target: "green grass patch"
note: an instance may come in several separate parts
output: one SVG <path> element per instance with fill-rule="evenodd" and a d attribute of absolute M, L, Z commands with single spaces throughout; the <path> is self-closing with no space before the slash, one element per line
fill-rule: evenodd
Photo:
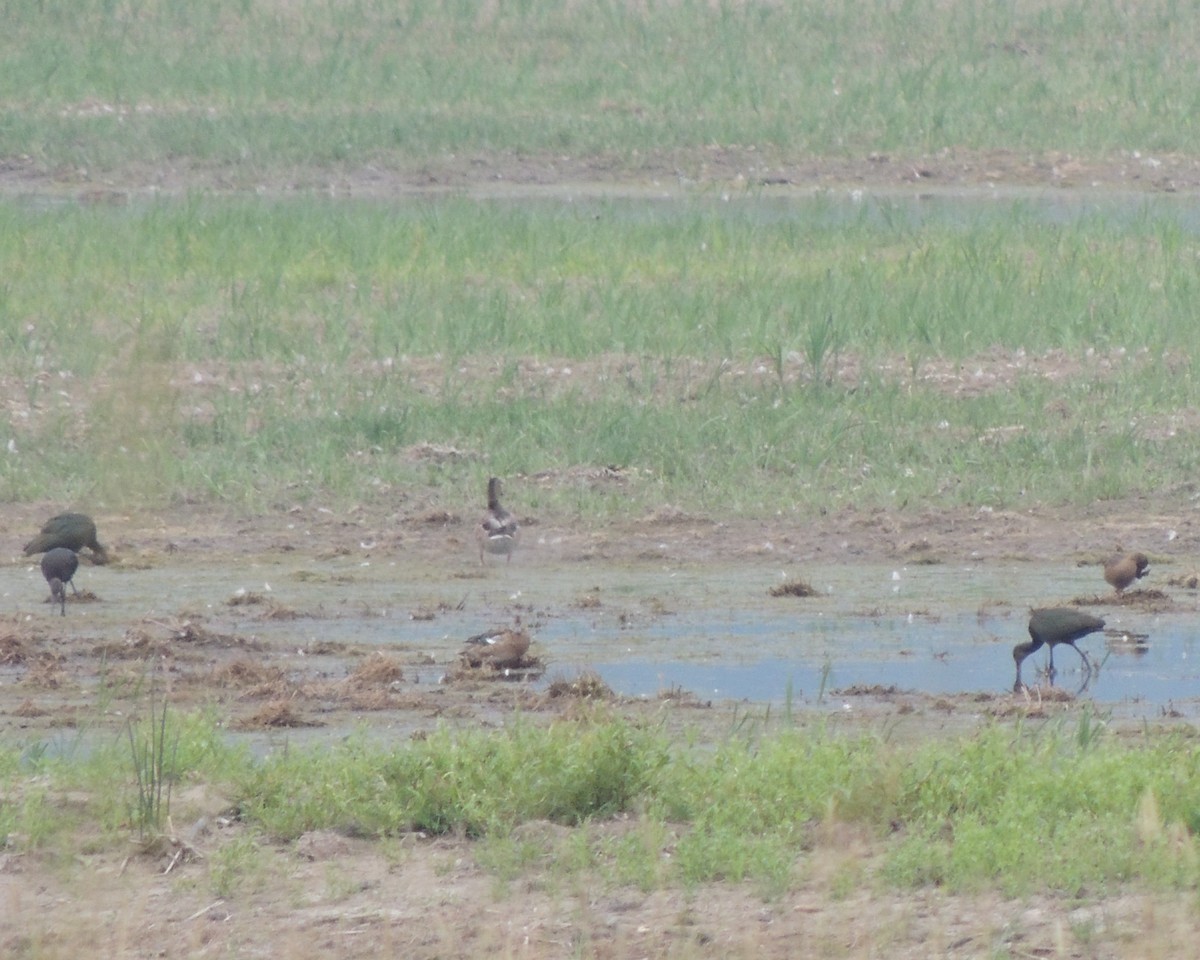
<path fill-rule="evenodd" d="M 598 723 L 560 724 L 540 730 L 517 720 L 503 737 L 459 735 L 442 730 L 402 751 L 383 752 L 360 741 L 346 747 L 335 772 L 327 752 L 294 751 L 266 763 L 245 787 L 246 811 L 273 835 L 287 838 L 318 827 L 341 826 L 385 834 L 415 830 L 436 834 L 454 831 L 475 836 L 508 828 L 529 819 L 546 819 L 570 824 L 624 812 L 644 792 L 656 769 L 666 762 L 665 744 L 651 732 L 616 719 Z"/>
<path fill-rule="evenodd" d="M 1098 6 L 1075 0 L 1047 0 L 1021 5 L 921 0 L 892 5 L 814 0 L 788 4 L 683 2 L 666 4 L 525 2 L 490 6 L 423 0 L 395 3 L 180 3 L 155 0 L 128 9 L 96 0 L 75 3 L 18 0 L 5 7 L 12 28 L 0 43 L 0 154 L 30 158 L 42 167 L 105 171 L 127 164 L 193 164 L 223 170 L 225 179 L 252 186 L 259 176 L 367 163 L 418 167 L 430 158 L 518 151 L 555 157 L 612 153 L 636 168 L 639 152 L 703 154 L 715 144 L 755 148 L 760 155 L 862 156 L 879 150 L 918 154 L 953 147 L 1026 151 L 1114 152 L 1134 149 L 1197 152 L 1192 66 L 1196 64 L 1200 13 L 1186 5 L 1164 2 Z"/>
<path fill-rule="evenodd" d="M 180 736 L 169 777 L 216 784 L 236 795 L 243 819 L 255 829 L 214 861 L 214 881 L 223 889 L 237 887 L 238 866 L 257 845 L 290 840 L 310 830 L 329 829 L 383 838 L 417 832 L 479 838 L 480 861 L 504 883 L 537 869 L 551 885 L 583 872 L 647 890 L 720 881 L 753 883 L 769 898 L 787 889 L 814 863 L 845 856 L 838 825 L 853 828 L 867 848 L 836 870 L 843 896 L 856 884 L 902 887 L 937 885 L 955 891 L 993 889 L 1015 897 L 1049 889 L 1073 895 L 1111 890 L 1122 884 L 1191 891 L 1200 879 L 1195 833 L 1200 826 L 1200 747 L 1186 734 L 1147 735 L 1120 742 L 1090 715 L 1038 728 L 991 728 L 965 738 L 908 746 L 788 727 L 732 738 L 709 750 L 669 738 L 659 729 L 602 712 L 537 728 L 519 717 L 500 731 L 438 732 L 424 740 L 394 746 L 356 736 L 337 744 L 295 748 L 256 760 L 220 744 L 206 715 L 169 719 Z M 81 828 L 117 843 L 136 828 L 137 781 L 116 743 L 82 756 L 30 759 L 7 749 L 0 757 L 0 821 L 12 845 L 70 855 L 68 841 Z M 549 822 L 566 830 L 528 829 Z"/>
<path fill-rule="evenodd" d="M 121 504 L 216 499 L 247 510 L 318 497 L 349 504 L 388 494 L 391 483 L 431 486 L 457 510 L 487 476 L 619 465 L 633 480 L 619 497 L 571 486 L 529 493 L 525 508 L 598 517 L 670 503 L 755 517 L 853 503 L 859 506 L 993 506 L 1085 502 L 1189 485 L 1198 467 L 1190 413 L 1200 402 L 1190 368 L 1200 349 L 1193 313 L 1197 242 L 1167 208 L 1082 216 L 1065 225 L 1045 224 L 1020 204 L 993 209 L 968 224 L 952 207 L 890 216 L 818 199 L 787 208 L 696 200 L 647 211 L 645 204 L 551 205 L 432 200 L 392 205 L 195 198 L 121 210 L 0 206 L 0 262 L 5 266 L 0 366 L 13 416 L 0 475 L 9 496 Z M 423 442 L 454 446 L 468 456 L 442 463 L 411 460 L 405 448 Z M 1054 378 L 1028 366 L 1048 351 L 1058 351 Z"/>

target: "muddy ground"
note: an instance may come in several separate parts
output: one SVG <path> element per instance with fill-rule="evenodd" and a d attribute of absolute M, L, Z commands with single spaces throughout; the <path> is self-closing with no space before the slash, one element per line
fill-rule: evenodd
<path fill-rule="evenodd" d="M 523 514 L 524 543 L 511 564 L 480 565 L 471 533 L 478 505 L 452 510 L 418 492 L 391 506 L 364 506 L 342 514 L 310 505 L 247 518 L 210 505 L 96 515 L 115 562 L 83 569 L 64 618 L 44 602 L 45 584 L 19 548 L 60 504 L 8 504 L 0 521 L 4 614 L 0 621 L 0 729 L 7 742 L 69 744 L 76 736 L 115 736 L 143 704 L 148 677 L 179 707 L 213 705 L 232 732 L 267 750 L 340 734 L 360 722 L 400 741 L 441 724 L 499 726 L 515 708 L 543 723 L 577 709 L 581 692 L 568 681 L 559 693 L 478 673 L 455 677 L 463 596 L 481 629 L 521 617 L 536 635 L 531 655 L 553 672 L 555 651 L 538 647 L 536 627 L 573 605 L 592 603 L 586 593 L 534 604 L 527 588 L 547 569 L 601 564 L 644 573 L 648 560 L 702 569 L 764 558 L 802 573 L 826 563 L 1093 563 L 1119 545 L 1144 549 L 1174 591 L 1194 590 L 1200 536 L 1191 491 L 1167 491 L 1076 510 L 842 510 L 787 523 L 683 514 L 669 505 L 616 526 L 592 527 Z M 530 823 L 525 839 L 545 851 L 546 873 L 503 883 L 476 862 L 476 844 L 462 838 L 413 836 L 382 842 L 324 831 L 283 846 L 259 840 L 232 895 L 217 895 L 219 851 L 256 838 L 227 814 L 231 798 L 183 784 L 172 803 L 172 833 L 155 846 L 114 850 L 80 834 L 72 858 L 21 852 L 20 837 L 0 847 L 0 955 L 16 957 L 443 957 L 460 956 L 565 957 L 1178 957 L 1193 952 L 1198 925 L 1190 898 L 1137 893 L 1014 901 L 989 893 L 949 896 L 938 890 L 877 892 L 868 879 L 881 856 L 877 839 L 831 823 L 801 866 L 797 885 L 779 898 L 730 884 L 646 894 L 616 883 L 560 880 L 551 863 L 564 852 L 565 828 Z M 1173 191 L 1200 188 L 1200 164 L 1190 158 L 1122 156 L 1106 162 L 1006 154 L 862 158 L 841 163 L 766 160 L 749 152 L 716 152 L 625 161 L 511 158 L 464 161 L 399 173 L 364 171 L 279 178 L 267 190 L 327 188 L 341 195 L 385 196 L 435 188 L 492 191 L 497 185 L 628 190 L 694 182 L 794 188 L 1012 185 Z M 1050 716 L 1077 708 L 1069 701 L 1013 696 L 1000 681 L 994 693 L 861 695 L 846 725 L 888 723 L 892 736 L 922 737 L 1016 716 Z M 12 165 L 0 173 L 0 191 L 62 193 L 105 202 L 163 190 L 242 188 L 202 170 L 144 170 L 93 179 L 80 171 L 41 172 Z M 754 709 L 670 690 L 655 698 L 608 701 L 618 710 L 721 736 L 734 712 Z M 401 624 L 454 624 L 439 640 L 398 641 L 386 650 L 347 639 L 342 625 L 355 618 L 386 616 Z M 956 390 L 982 389 L 977 374 L 930 366 Z M 1067 375 L 1074 358 L 1033 358 L 1048 375 Z M 639 827 L 633 819 L 593 825 L 594 834 L 616 836 Z M 512 484 L 580 482 L 575 476 L 514 478 Z M 978 365 L 1011 377 L 1011 356 Z M 54 797 L 66 815 L 86 798 Z M 402 598 L 388 605 L 389 584 L 405 584 Z M 594 476 L 584 482 L 619 483 L 620 477 Z"/>
<path fill-rule="evenodd" d="M 445 597 L 464 595 L 481 628 L 521 615 L 532 629 L 588 599 L 585 594 L 530 604 L 540 569 L 600 563 L 646 574 L 647 558 L 704 569 L 738 558 L 760 564 L 764 541 L 798 571 L 828 563 L 910 560 L 918 552 L 925 562 L 1082 562 L 1103 544 L 1154 544 L 1163 578 L 1190 570 L 1198 536 L 1191 516 L 1170 502 L 1107 503 L 1080 512 L 846 513 L 810 519 L 800 526 L 683 515 L 669 508 L 621 526 L 585 530 L 526 515 L 524 542 L 511 563 L 480 563 L 471 532 L 477 511 L 428 512 L 417 497 L 403 512 L 360 509 L 344 516 L 310 506 L 261 517 L 225 516 L 210 507 L 97 517 L 114 562 L 80 570 L 85 593 L 69 600 L 65 618 L 44 602 L 45 584 L 18 550 L 52 505 L 10 505 L 0 534 L 11 558 L 2 573 L 9 613 L 0 624 L 0 724 L 8 741 L 70 744 L 75 736 L 119 735 L 127 716 L 144 708 L 148 676 L 179 706 L 214 705 L 232 732 L 267 750 L 341 734 L 364 721 L 382 736 L 403 740 L 443 724 L 496 726 L 515 708 L 542 723 L 579 709 L 579 691 L 569 681 L 556 692 L 456 667 L 464 635 L 407 643 L 403 623 L 459 623 L 462 612 L 435 600 L 388 614 L 397 625 L 397 643 L 387 649 L 341 640 L 345 620 L 373 615 L 389 583 L 449 584 Z M 476 845 L 462 838 L 413 836 L 386 843 L 323 831 L 287 845 L 259 844 L 235 895 L 215 895 L 214 854 L 253 835 L 227 814 L 231 798 L 184 786 L 172 803 L 173 834 L 154 849 L 98 850 L 82 835 L 73 868 L 14 847 L 0 855 L 0 951 L 9 956 L 66 957 L 94 947 L 111 957 L 292 956 L 573 956 L 819 957 L 1136 956 L 1136 934 L 1153 922 L 1166 957 L 1190 948 L 1196 927 L 1190 902 L 1135 893 L 1098 900 L 1007 901 L 992 893 L 949 897 L 935 891 L 873 893 L 867 880 L 880 855 L 877 840 L 836 824 L 804 862 L 801 885 L 780 898 L 725 885 L 647 895 L 612 883 L 583 889 L 553 878 L 552 859 L 565 854 L 567 830 L 549 823 L 522 828 L 547 857 L 547 875 L 502 883 L 475 862 Z M 998 679 L 996 693 L 936 696 L 859 693 L 844 726 L 890 724 L 891 736 L 914 737 L 967 730 L 994 718 L 1053 716 L 1076 709 L 1069 700 L 1013 696 Z M 620 711 L 720 736 L 755 706 L 706 701 L 678 689 L 656 698 L 608 701 Z M 639 829 L 634 819 L 590 827 L 599 836 Z M 846 874 L 864 878 L 835 898 L 827 888 Z M 530 653 L 553 670 L 555 654 L 535 641 Z M 1007 647 L 997 650 L 998 676 L 1007 681 Z M 138 587 L 166 580 L 179 592 Z M 309 602 L 283 604 L 277 597 L 305 595 Z"/>
<path fill-rule="evenodd" d="M 251 188 L 261 193 L 319 192 L 338 197 L 380 198 L 444 191 L 502 195 L 538 191 L 554 194 L 587 193 L 593 194 L 733 188 L 792 190 L 851 189 L 915 192 L 980 188 L 1035 188 L 1127 190 L 1148 193 L 1192 192 L 1200 188 L 1200 159 L 1191 156 L 1123 151 L 1099 159 L 1055 151 L 1040 154 L 1003 150 L 977 151 L 950 148 L 926 155 L 875 154 L 843 157 L 797 157 L 763 149 L 716 146 L 703 149 L 601 156 L 492 154 L 446 156 L 413 165 L 304 169 L 277 171 L 198 168 L 183 160 L 156 166 L 131 165 L 118 170 L 43 169 L 31 158 L 11 159 L 0 167 L 0 193 L 74 196 L 85 202 L 116 203 L 135 197 L 203 191 L 239 191 Z"/>

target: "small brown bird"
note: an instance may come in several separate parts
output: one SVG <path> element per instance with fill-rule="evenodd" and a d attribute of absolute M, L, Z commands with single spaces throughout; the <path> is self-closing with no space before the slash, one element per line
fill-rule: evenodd
<path fill-rule="evenodd" d="M 530 637 L 526 631 L 518 627 L 488 632 L 471 637 L 460 655 L 470 667 L 479 667 L 487 664 L 496 669 L 519 667 L 530 646 Z"/>
<path fill-rule="evenodd" d="M 515 517 L 501 505 L 499 498 L 500 492 L 500 480 L 494 476 L 489 479 L 487 491 L 488 508 L 475 530 L 480 549 L 480 560 L 483 565 L 485 552 L 495 555 L 505 555 L 509 562 L 519 540 L 518 523 Z"/>
<path fill-rule="evenodd" d="M 1116 589 L 1118 596 L 1136 580 L 1141 578 L 1149 572 L 1149 560 L 1143 553 L 1139 553 L 1118 554 L 1106 560 L 1103 566 L 1105 580 Z"/>
<path fill-rule="evenodd" d="M 80 513 L 69 512 L 56 515 L 46 522 L 38 536 L 25 545 L 24 552 L 26 556 L 51 550 L 55 548 L 66 548 L 76 553 L 85 547 L 90 549 L 95 563 L 104 564 L 108 562 L 107 550 L 98 542 L 96 526 L 91 517 Z"/>
<path fill-rule="evenodd" d="M 41 561 L 41 570 L 51 590 L 51 601 L 59 603 L 61 615 L 65 616 L 66 584 L 70 584 L 73 592 L 78 593 L 73 581 L 78 565 L 78 558 L 73 550 L 63 547 L 55 547 L 44 554 Z"/>
<path fill-rule="evenodd" d="M 1076 641 L 1092 633 L 1103 629 L 1106 621 L 1073 608 L 1043 608 L 1032 611 L 1028 626 L 1031 641 L 1015 645 L 1013 649 L 1013 657 L 1016 667 L 1016 678 L 1013 692 L 1019 692 L 1023 685 L 1021 678 L 1021 665 L 1026 658 L 1044 645 L 1050 645 L 1048 675 L 1052 681 L 1056 671 L 1053 664 L 1053 650 L 1056 645 L 1063 644 L 1071 646 L 1082 658 L 1085 667 L 1090 674 L 1091 666 L 1085 653 L 1076 646 Z"/>

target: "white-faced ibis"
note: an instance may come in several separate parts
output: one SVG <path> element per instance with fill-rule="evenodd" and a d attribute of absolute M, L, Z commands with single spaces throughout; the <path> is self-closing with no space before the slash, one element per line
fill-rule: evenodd
<path fill-rule="evenodd" d="M 518 627 L 488 632 L 471 637 L 461 653 L 462 658 L 470 667 L 479 667 L 486 664 L 498 669 L 519 667 L 530 646 L 530 637 L 526 631 Z"/>
<path fill-rule="evenodd" d="M 487 491 L 488 508 L 475 530 L 480 549 L 480 562 L 484 564 L 484 554 L 505 555 L 509 561 L 518 541 L 518 523 L 515 517 L 501 505 L 499 498 L 500 490 L 500 480 L 493 476 L 489 479 Z"/>
<path fill-rule="evenodd" d="M 73 592 L 78 593 L 72 581 L 78 567 L 78 558 L 74 551 L 65 547 L 56 547 L 45 552 L 41 561 L 41 570 L 50 588 L 52 602 L 59 602 L 61 615 L 65 615 L 66 584 L 70 584 Z"/>
<path fill-rule="evenodd" d="M 1149 570 L 1149 561 L 1145 554 L 1139 553 L 1119 554 L 1106 560 L 1103 567 L 1105 580 L 1114 587 L 1118 595 L 1133 583 L 1147 574 Z"/>
<path fill-rule="evenodd" d="M 1026 658 L 1044 645 L 1048 645 L 1050 653 L 1048 675 L 1052 681 L 1055 674 L 1053 659 L 1054 647 L 1060 644 L 1070 645 L 1081 657 L 1089 674 L 1091 667 L 1085 653 L 1076 646 L 1076 641 L 1092 633 L 1104 629 L 1105 620 L 1076 609 L 1059 607 L 1032 610 L 1028 628 L 1031 640 L 1013 647 L 1013 657 L 1016 667 L 1015 693 L 1022 688 L 1021 665 Z"/>
<path fill-rule="evenodd" d="M 46 522 L 38 536 L 25 545 L 23 553 L 27 556 L 37 553 L 43 553 L 56 548 L 66 548 L 76 553 L 86 547 L 91 551 L 95 563 L 102 564 L 109 562 L 106 549 L 98 542 L 96 526 L 91 517 L 80 513 L 69 512 L 56 515 Z"/>

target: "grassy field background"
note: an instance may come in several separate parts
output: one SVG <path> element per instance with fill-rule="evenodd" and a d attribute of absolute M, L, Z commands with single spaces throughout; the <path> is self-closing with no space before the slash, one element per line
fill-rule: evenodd
<path fill-rule="evenodd" d="M 867 509 L 1075 508 L 1152 496 L 1190 509 L 1199 465 L 1196 197 L 1079 190 L 1065 216 L 1031 193 L 924 199 L 856 179 L 876 162 L 913 167 L 948 152 L 984 167 L 998 154 L 1031 171 L 1074 157 L 1086 164 L 1196 166 L 1200 8 L 1174 3 L 797 2 L 77 2 L 13 0 L 0 46 L 0 499 L 108 511 L 157 511 L 185 501 L 256 514 L 314 503 L 393 510 L 398 487 L 457 514 L 478 501 L 485 476 L 564 478 L 519 487 L 522 514 L 600 526 L 670 504 L 728 519 Z M 207 711 L 178 713 L 149 698 L 118 739 L 74 754 L 71 739 L 0 747 L 0 849 L 92 900 L 97 880 L 79 880 L 79 851 L 124 869 L 125 837 L 156 841 L 171 827 L 161 788 L 207 785 L 237 803 L 237 815 L 180 887 L 203 899 L 270 893 L 275 927 L 292 929 L 277 881 L 296 872 L 291 847 L 268 869 L 262 852 L 318 828 L 365 835 L 400 862 L 395 836 L 426 829 L 495 877 L 497 902 L 517 880 L 548 889 L 695 890 L 706 884 L 749 884 L 761 903 L 816 888 L 823 908 L 858 891 L 980 891 L 1098 903 L 1135 890 L 1185 894 L 1182 927 L 1195 926 L 1197 751 L 1188 731 L 1118 736 L 1086 709 L 1057 726 L 1005 725 L 916 747 L 783 725 L 698 743 L 605 711 L 563 709 L 563 722 L 434 735 L 398 749 L 358 738 L 251 758 Z M 75 956 L 94 926 L 64 924 L 18 889 L 0 912 L 28 926 L 0 946 L 22 956 Z M 1172 956 L 1168 934 L 1133 938 L 1137 919 L 1120 928 L 1079 920 L 1053 940 L 1059 955 Z M 835 190 L 766 189 L 762 169 L 809 162 L 856 171 Z M 444 190 L 467 172 L 473 184 L 522 181 L 549 187 L 535 199 Z M 614 465 L 628 481 L 618 491 L 569 479 Z M 541 847 L 517 829 L 533 819 L 564 827 Z M 991 957 L 1050 952 L 997 934 Z M 553 170 L 591 171 L 583 201 Z M 323 895 L 337 910 L 352 885 L 334 877 Z M 468 934 L 449 921 L 445 942 L 464 955 Z M 706 178 L 713 157 L 748 176 Z M 689 933 L 678 956 L 711 955 Z M 591 825 L 637 821 L 625 835 Z"/>
<path fill-rule="evenodd" d="M 699 169 L 714 149 L 766 158 L 922 157 L 934 151 L 1062 153 L 1104 158 L 1151 150 L 1195 154 L 1192 9 L 1173 4 L 1052 3 L 597 3 L 11 3 L 0 49 L 0 151 L 9 169 L 0 213 L 0 370 L 10 418 L 0 476 L 6 495 L 112 506 L 214 498 L 253 509 L 317 495 L 345 503 L 367 498 L 383 477 L 467 497 L 483 477 L 618 465 L 640 478 L 629 497 L 544 490 L 529 508 L 600 516 L 666 502 L 751 516 L 839 504 L 956 506 L 1080 502 L 1190 486 L 1197 460 L 1191 436 L 1197 339 L 1194 216 L 1162 200 L 1048 221 L 1034 199 L 916 218 L 898 201 L 846 212 L 829 196 L 765 206 L 752 189 L 731 197 L 700 183 L 673 202 L 507 203 L 435 195 L 386 203 L 332 201 L 309 189 L 340 175 L 433 179 L 445 165 L 593 158 L 600 178 L 636 179 L 641 167 Z M 975 369 L 1053 350 L 1069 372 L 1052 378 L 1034 364 L 990 391 L 968 383 Z M 450 445 L 470 455 L 433 468 L 398 453 L 423 442 Z M 129 206 L 75 204 L 117 181 Z M 179 188 L 153 199 L 163 180 Z"/>
<path fill-rule="evenodd" d="M 1130 216 L 1126 207 L 1056 225 L 1043 222 L 1022 203 L 999 204 L 965 224 L 952 205 L 918 223 L 899 205 L 883 217 L 832 209 L 828 199 L 787 201 L 782 207 L 701 197 L 655 206 L 615 199 L 581 205 L 433 199 L 389 203 L 195 196 L 112 208 L 10 201 L 1 213 L 0 258 L 5 274 L 0 330 L 10 447 L 0 469 L 9 496 L 125 506 L 211 498 L 249 508 L 321 497 L 343 504 L 369 499 L 382 480 L 446 489 L 448 502 L 472 497 L 484 477 L 621 466 L 637 479 L 629 499 L 550 488 L 531 496 L 530 509 L 608 516 L 663 503 L 753 517 L 853 503 L 868 507 L 1054 504 L 1126 497 L 1149 485 L 1163 491 L 1190 489 L 1198 465 L 1195 443 L 1196 244 L 1183 216 L 1167 207 Z M 419 443 L 451 446 L 465 455 L 431 465 L 405 453 Z"/>
<path fill-rule="evenodd" d="M 1195 72 L 1200 11 L 1169 0 L 1132 4 L 1050 0 L 1004 4 L 934 0 L 771 3 L 757 2 L 513 2 L 228 2 L 15 0 L 4 6 L 10 29 L 0 43 L 0 155 L 30 157 L 38 164 L 105 170 L 128 164 L 196 163 L 224 168 L 235 183 L 277 168 L 436 162 L 446 152 L 516 151 L 535 154 L 614 154 L 636 167 L 638 154 L 752 145 L 769 153 L 845 156 L 891 151 L 918 155 L 947 147 L 1097 153 L 1131 150 L 1197 152 Z"/>

